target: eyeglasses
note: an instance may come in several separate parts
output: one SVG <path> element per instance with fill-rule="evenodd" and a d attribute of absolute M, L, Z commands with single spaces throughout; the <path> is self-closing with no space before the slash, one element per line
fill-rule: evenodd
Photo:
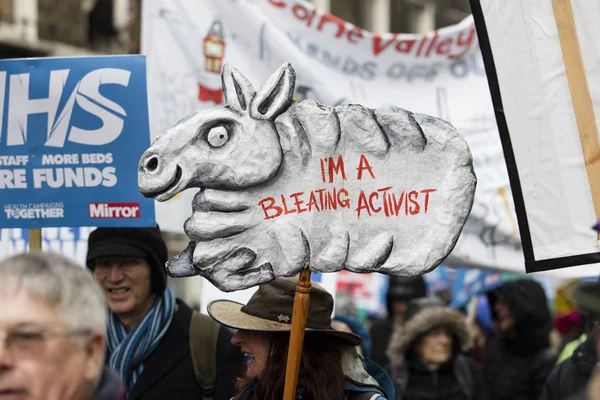
<path fill-rule="evenodd" d="M 0 334 L 0 338 L 5 337 L 6 347 L 9 352 L 17 359 L 24 358 L 31 358 L 40 353 L 43 349 L 44 343 L 49 340 L 57 338 L 79 336 L 84 336 L 91 333 L 90 329 L 85 329 L 53 332 L 49 331 L 26 329 L 15 329 Z"/>
<path fill-rule="evenodd" d="M 139 266 L 144 262 L 140 259 L 136 258 L 107 258 L 105 259 L 100 259 L 92 261 L 88 266 L 93 270 L 97 270 L 106 271 L 111 269 L 115 265 L 120 269 L 130 269 Z"/>

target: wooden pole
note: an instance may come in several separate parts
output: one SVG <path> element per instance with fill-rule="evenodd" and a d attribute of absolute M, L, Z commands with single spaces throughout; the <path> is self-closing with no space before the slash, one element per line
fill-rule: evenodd
<path fill-rule="evenodd" d="M 600 144 L 593 106 L 586 77 L 571 5 L 571 0 L 552 0 L 552 4 L 562 52 L 564 64 L 577 124 L 582 148 L 596 216 L 596 221 L 600 220 Z M 597 236 L 600 240 L 600 231 Z"/>
<path fill-rule="evenodd" d="M 469 324 L 470 325 L 474 323 L 476 315 L 476 308 L 479 297 L 480 296 L 474 296 L 470 299 L 469 304 L 469 309 L 467 317 L 467 320 Z"/>
<path fill-rule="evenodd" d="M 32 228 L 28 230 L 29 244 L 29 251 L 36 250 L 41 250 L 42 248 L 42 229 L 40 228 Z"/>
<path fill-rule="evenodd" d="M 310 283 L 311 272 L 308 267 L 301 272 L 297 283 L 293 311 L 288 355 L 285 379 L 284 394 L 284 400 L 294 400 L 296 392 L 305 331 L 310 301 L 311 281 Z"/>

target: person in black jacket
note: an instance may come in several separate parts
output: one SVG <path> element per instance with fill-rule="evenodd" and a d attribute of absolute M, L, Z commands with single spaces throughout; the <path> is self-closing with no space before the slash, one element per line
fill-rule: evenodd
<path fill-rule="evenodd" d="M 549 339 L 552 322 L 544 290 L 538 282 L 528 279 L 506 281 L 502 286 L 488 293 L 488 298 L 492 311 L 496 334 L 487 341 L 484 357 L 484 373 L 491 400 L 538 400 L 541 396 L 544 384 L 555 363 L 556 355 L 549 345 Z"/>
<path fill-rule="evenodd" d="M 168 252 L 159 228 L 98 228 L 91 233 L 88 240 L 87 264 L 104 290 L 110 312 L 107 331 L 108 341 L 108 364 L 119 373 L 126 386 L 129 399 L 161 400 L 190 399 L 203 399 L 204 392 L 196 376 L 190 346 L 190 328 L 193 312 L 182 300 L 176 299 L 166 284 L 166 272 L 164 266 L 168 259 Z M 228 400 L 233 396 L 236 378 L 241 373 L 243 354 L 230 343 L 233 333 L 227 328 L 221 326 L 218 335 L 216 353 L 216 377 L 213 396 L 214 400 Z"/>
<path fill-rule="evenodd" d="M 403 327 L 397 327 L 393 335 L 388 354 L 392 362 L 388 372 L 395 386 L 396 400 L 483 400 L 487 398 L 482 376 L 473 360 L 463 354 L 472 346 L 472 339 L 465 316 L 458 311 L 449 308 L 438 298 L 422 298 L 411 301 L 407 315 L 407 321 Z"/>
<path fill-rule="evenodd" d="M 600 282 L 581 282 L 576 285 L 573 292 L 573 297 L 584 322 L 585 330 L 589 333 L 585 341 L 577 347 L 572 356 L 556 366 L 548 378 L 542 396 L 542 400 L 586 400 L 586 387 L 598 362 L 595 343 L 600 332 L 596 321 L 600 319 Z"/>
<path fill-rule="evenodd" d="M 387 352 L 394 327 L 394 325 L 402 325 L 405 319 L 405 314 L 408 307 L 408 302 L 412 299 L 424 297 L 428 294 L 425 281 L 423 277 L 419 276 L 407 278 L 392 276 L 389 277 L 386 299 L 387 308 L 388 312 L 386 316 L 375 321 L 370 328 L 371 344 L 371 359 L 380 366 L 387 366 L 390 361 L 387 355 Z"/>

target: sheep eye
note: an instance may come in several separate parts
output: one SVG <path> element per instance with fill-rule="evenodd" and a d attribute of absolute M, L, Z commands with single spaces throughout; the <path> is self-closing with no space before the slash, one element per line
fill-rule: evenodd
<path fill-rule="evenodd" d="M 207 136 L 207 140 L 210 145 L 214 147 L 220 147 L 224 145 L 228 140 L 228 133 L 227 129 L 223 126 L 218 126 L 211 128 Z"/>

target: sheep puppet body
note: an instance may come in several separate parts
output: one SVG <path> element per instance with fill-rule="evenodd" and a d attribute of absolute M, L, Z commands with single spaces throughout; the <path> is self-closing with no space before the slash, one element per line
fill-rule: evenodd
<path fill-rule="evenodd" d="M 401 276 L 411 276 L 431 271 L 446 258 L 456 243 L 472 207 L 476 184 L 471 154 L 466 142 L 450 124 L 440 119 L 394 107 L 371 110 L 359 105 L 348 105 L 331 108 L 309 100 L 293 102 L 295 71 L 285 62 L 268 80 L 258 93 L 241 73 L 228 64 L 223 67 L 222 80 L 226 105 L 200 111 L 184 119 L 158 137 L 139 160 L 138 187 L 145 196 L 164 202 L 189 187 L 201 188 L 192 202 L 192 214 L 183 227 L 190 240 L 189 246 L 167 264 L 167 272 L 174 277 L 202 275 L 222 291 L 236 291 L 267 282 L 279 276 L 293 276 L 309 265 L 312 271 L 333 272 L 343 269 L 359 273 L 377 272 Z"/>

